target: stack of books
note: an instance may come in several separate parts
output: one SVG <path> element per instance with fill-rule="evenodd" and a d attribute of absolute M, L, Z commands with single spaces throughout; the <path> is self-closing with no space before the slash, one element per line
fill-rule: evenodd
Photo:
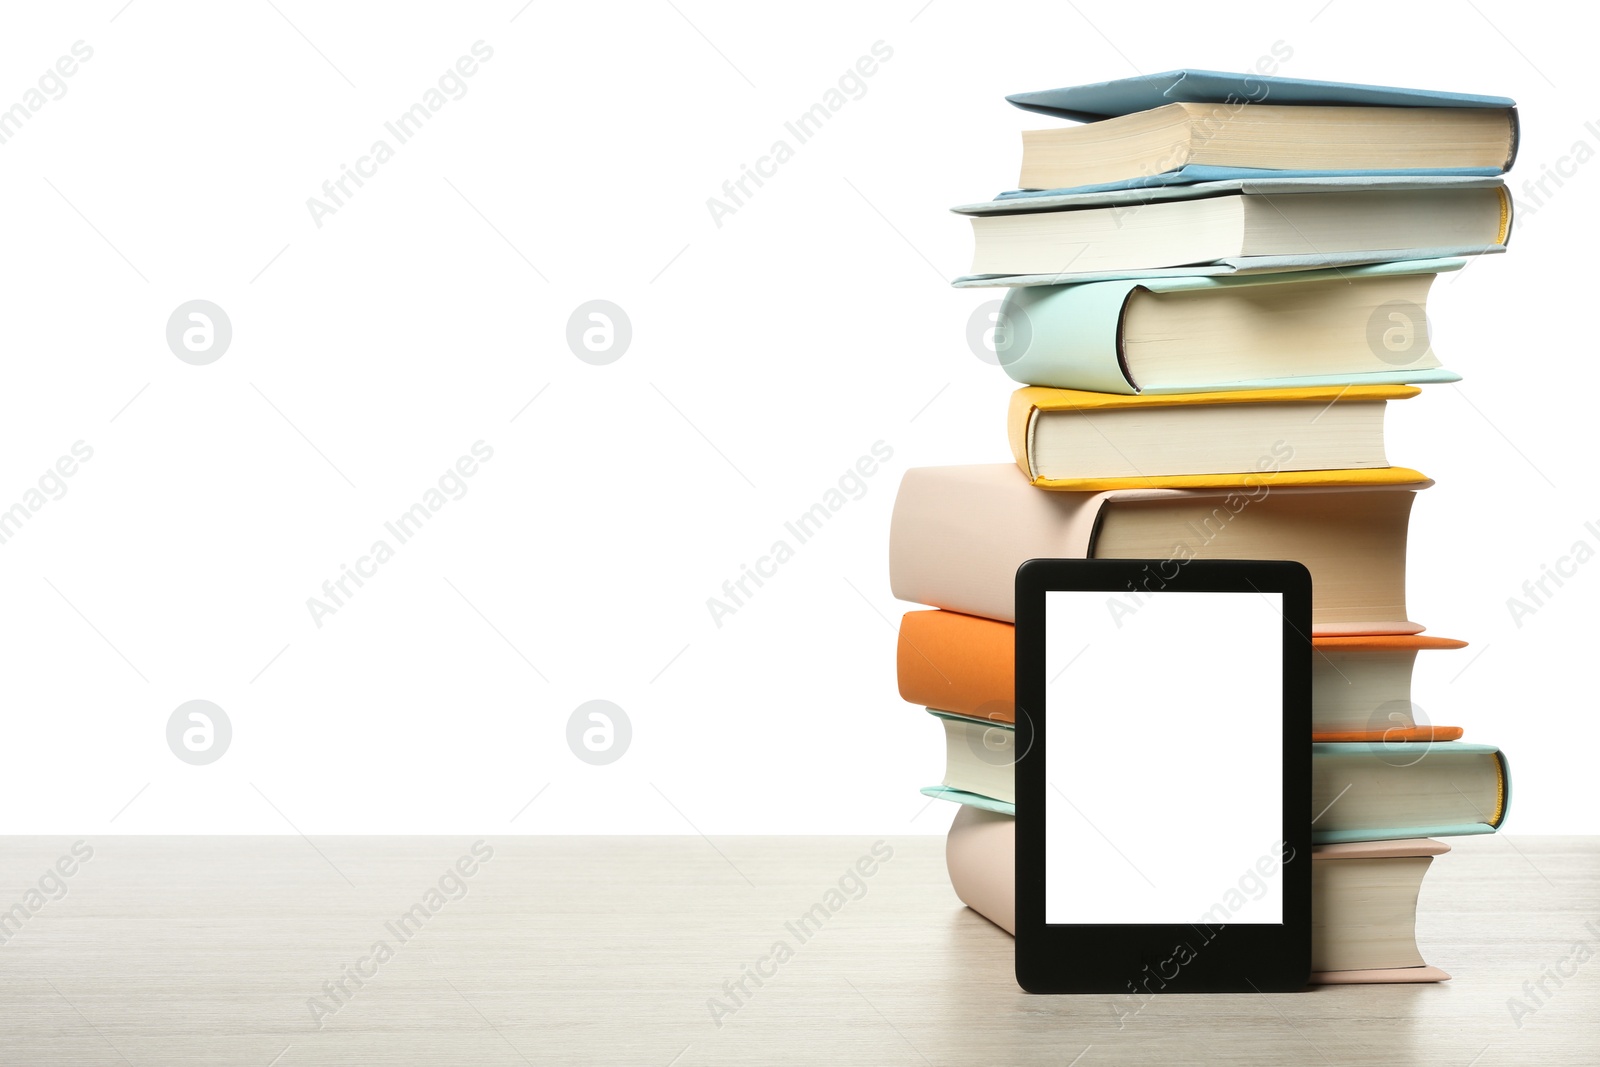
<path fill-rule="evenodd" d="M 895 596 L 936 608 L 903 616 L 897 676 L 904 700 L 926 707 L 947 735 L 944 781 L 922 792 L 961 804 L 947 841 L 948 874 L 960 899 L 1004 929 L 1013 930 L 1013 576 L 1031 558 L 1236 559 L 1298 559 L 1313 575 L 1313 965 L 1318 982 L 1440 981 L 1449 975 L 1423 961 L 1414 934 L 1419 887 L 1443 836 L 1494 832 L 1506 816 L 1510 780 L 1500 751 L 1414 716 L 1410 682 L 1417 653 L 1464 648 L 1410 621 L 1405 598 L 1406 541 L 1412 502 L 1432 481 L 1387 459 L 1383 430 L 1386 408 L 1430 383 L 1459 381 L 1431 352 L 1425 306 L 1434 278 L 1506 247 L 1512 204 L 1500 178 L 1516 154 L 1518 118 L 1511 99 L 1185 70 L 1008 98 L 1019 107 L 1080 123 L 1025 134 L 1021 189 L 954 210 L 971 218 L 977 245 L 973 271 L 958 287 L 1006 286 L 994 336 L 997 361 L 1020 384 L 1007 415 L 1013 464 L 911 469 L 902 480 L 891 526 L 891 577 Z M 1241 900 L 1195 921 L 1223 922 Z"/>

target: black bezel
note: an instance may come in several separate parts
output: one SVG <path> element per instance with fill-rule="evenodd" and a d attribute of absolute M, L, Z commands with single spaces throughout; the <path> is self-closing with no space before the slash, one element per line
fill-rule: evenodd
<path fill-rule="evenodd" d="M 1023 754 L 1016 763 L 1015 922 L 1015 970 L 1019 986 L 1031 993 L 1113 993 L 1144 998 L 1156 992 L 1280 992 L 1304 989 L 1310 974 L 1311 894 L 1311 575 L 1301 563 L 1287 561 L 1203 560 L 1036 559 L 1021 564 L 1015 576 L 1015 637 L 1016 751 Z M 1045 592 L 1055 589 L 1124 593 L 1131 588 L 1149 588 L 1155 574 L 1165 590 L 1282 594 L 1283 759 L 1281 817 L 1285 861 L 1281 867 L 1284 923 L 1275 925 L 1113 924 L 1051 925 L 1045 922 L 1044 799 L 1047 786 L 1043 754 L 1049 717 L 1027 709 L 1045 709 Z M 1216 757 L 1228 752 L 1227 724 L 1218 724 Z M 1204 833 L 1203 823 L 1188 832 Z"/>

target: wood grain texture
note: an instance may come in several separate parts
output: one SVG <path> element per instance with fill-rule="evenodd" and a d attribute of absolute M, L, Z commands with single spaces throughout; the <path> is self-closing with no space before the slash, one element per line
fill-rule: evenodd
<path fill-rule="evenodd" d="M 1326 987 L 1298 995 L 1157 997 L 1120 1021 L 1111 997 L 1028 997 L 1011 980 L 1011 939 L 957 902 L 943 874 L 942 837 L 904 837 L 849 900 L 802 941 L 788 924 L 826 897 L 872 846 L 873 838 L 489 838 L 492 855 L 402 941 L 387 927 L 441 881 L 474 838 L 100 838 L 60 895 L 24 918 L 0 919 L 0 1063 L 9 1064 L 291 1067 L 340 1064 L 985 1064 L 1445 1064 L 1458 1066 L 1600 1063 L 1600 838 L 1462 838 L 1436 862 L 1423 887 L 1419 936 L 1426 958 L 1456 976 L 1445 985 Z M 0 852 L 0 909 L 25 898 L 73 839 L 7 838 Z M 333 981 L 382 939 L 394 952 L 319 1028 L 307 1003 Z M 708 1006 L 780 941 L 794 951 L 718 1025 Z M 1515 996 L 1536 1008 L 1516 1025 L 1507 1003 Z M 1523 988 L 1547 975 L 1538 1006 Z M 1577 963 L 1574 945 L 1587 942 L 1595 958 Z"/>

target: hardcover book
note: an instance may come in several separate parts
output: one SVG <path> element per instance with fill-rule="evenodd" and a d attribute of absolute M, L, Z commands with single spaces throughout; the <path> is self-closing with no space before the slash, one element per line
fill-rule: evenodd
<path fill-rule="evenodd" d="M 1304 175 L 1367 174 L 1498 174 L 1512 166 L 1520 139 L 1515 103 L 1508 98 L 1289 78 L 1259 74 L 1180 70 L 1073 87 L 1017 94 L 1006 98 L 1021 109 L 1083 124 L 1024 133 L 1023 190 L 1184 182 L 1213 177 L 1279 173 Z"/>
<path fill-rule="evenodd" d="M 996 352 L 1005 373 L 1022 384 L 1121 394 L 1157 394 L 1282 387 L 1452 382 L 1460 377 L 1442 367 L 1431 346 L 1426 315 L 1427 295 L 1437 274 L 1461 269 L 1464 259 L 1397 262 L 1344 268 L 1216 277 L 1199 276 L 1133 279 L 1054 286 L 1021 286 L 1007 289 L 999 319 L 1004 336 Z"/>
<path fill-rule="evenodd" d="M 1485 834 L 1494 832 L 1505 819 L 1510 799 L 1509 773 L 1504 755 L 1493 746 L 1455 742 L 1398 742 L 1313 743 L 1312 750 L 1313 798 L 1311 816 L 1314 841 L 1319 844 Z M 923 795 L 1005 814 L 1014 814 L 1014 725 L 962 717 L 929 709 L 947 728 L 947 766 L 942 784 L 923 788 Z"/>
<path fill-rule="evenodd" d="M 1314 576 L 1313 636 L 1417 633 L 1423 628 L 1406 617 L 1405 552 L 1411 501 L 1431 481 L 1346 487 L 1260 485 L 1227 489 L 1121 489 L 1098 492 L 1041 492 L 1012 464 L 914 468 L 904 474 L 891 518 L 889 561 L 893 594 L 899 599 L 1006 622 L 1014 621 L 1014 575 L 1022 562 L 1035 558 L 1126 558 L 1155 560 L 1145 587 L 1108 600 L 1108 612 L 1134 614 L 1139 608 L 1141 594 L 1159 589 L 1163 572 L 1189 559 L 1285 559 L 1301 561 Z"/>
<path fill-rule="evenodd" d="M 1449 852 L 1449 846 L 1437 841 L 1412 839 L 1389 842 L 1315 846 L 1312 855 L 1312 982 L 1322 984 L 1438 982 L 1450 979 L 1447 972 L 1425 963 L 1416 940 L 1415 923 L 1421 885 L 1434 856 Z M 946 859 L 951 885 L 961 902 L 1009 934 L 1015 932 L 1015 818 L 973 807 L 961 807 L 947 836 Z M 1209 922 L 1218 917 L 1196 916 L 1196 922 Z"/>
<path fill-rule="evenodd" d="M 1462 728 L 1419 721 L 1412 699 L 1412 670 L 1418 651 L 1464 649 L 1465 641 L 1419 634 L 1313 638 L 1311 713 L 1314 740 L 1328 742 L 1367 741 L 1391 743 L 1424 740 L 1449 741 L 1462 737 Z M 1011 624 L 943 610 L 905 612 L 898 629 L 897 672 L 900 696 L 909 703 L 965 717 L 1006 724 L 1014 723 L 1014 628 Z M 1230 724 L 1219 721 L 1216 728 L 1224 732 Z"/>
<path fill-rule="evenodd" d="M 1053 190 L 1104 186 L 1193 167 L 1224 173 L 1286 172 L 1299 174 L 1358 173 L 1434 173 L 1499 174 L 1507 167 L 1516 147 L 1516 122 L 1513 109 L 1384 108 L 1259 104 L 1237 106 L 1169 102 L 1153 109 L 1084 125 L 1024 131 L 1020 189 Z"/>
<path fill-rule="evenodd" d="M 951 210 L 971 217 L 981 254 L 972 274 L 955 280 L 956 287 L 1060 285 L 1096 281 L 1242 274 L 1341 268 L 1352 265 L 1440 259 L 1504 252 L 1512 228 L 1512 202 L 1500 179 L 1468 176 L 1351 176 L 1243 178 L 1177 185 L 1005 197 L 957 206 Z M 1034 269 L 1018 270 L 1026 256 Z"/>
<path fill-rule="evenodd" d="M 1055 490 L 1092 491 L 1132 487 L 1175 488 L 1227 486 L 1356 485 L 1414 483 L 1424 479 L 1414 470 L 1389 465 L 1383 445 L 1383 422 L 1387 401 L 1413 398 L 1420 390 L 1411 385 L 1349 385 L 1136 396 L 1027 386 L 1012 395 L 1008 418 L 1008 436 L 1016 462 L 1035 487 Z"/>
<path fill-rule="evenodd" d="M 972 215 L 976 248 L 970 272 L 975 277 L 1068 277 L 1072 274 L 1181 267 L 1192 264 L 1265 263 L 1298 257 L 1306 266 L 1330 266 L 1341 261 L 1370 263 L 1502 251 L 1511 231 L 1511 201 L 1502 183 L 1480 187 L 1447 185 L 1412 188 L 1361 187 L 1326 189 L 1281 186 L 1268 190 L 1247 182 L 1235 191 L 1216 190 L 1208 185 L 1169 188 L 1161 191 L 1212 194 L 1102 206 L 1076 205 L 1074 197 L 990 202 L 1013 210 Z"/>

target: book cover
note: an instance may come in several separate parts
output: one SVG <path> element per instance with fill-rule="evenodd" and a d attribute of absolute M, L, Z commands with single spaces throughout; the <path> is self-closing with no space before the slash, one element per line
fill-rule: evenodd
<path fill-rule="evenodd" d="M 1020 109 L 1082 123 L 1149 110 L 1173 102 L 1232 104 L 1260 103 L 1341 106 L 1513 108 L 1516 102 L 1508 97 L 1288 77 L 1255 73 L 1233 73 L 1194 69 L 1182 69 L 1075 86 L 1011 94 L 1005 99 Z"/>

